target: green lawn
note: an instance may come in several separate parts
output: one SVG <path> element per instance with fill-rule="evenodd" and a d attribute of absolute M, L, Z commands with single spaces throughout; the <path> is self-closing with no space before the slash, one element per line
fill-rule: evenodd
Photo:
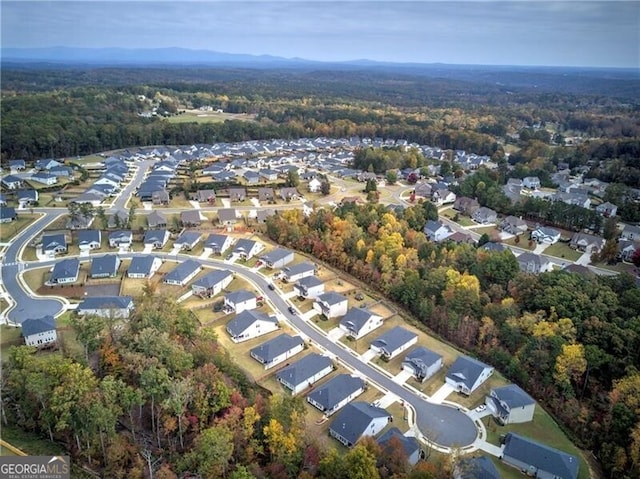
<path fill-rule="evenodd" d="M 18 346 L 23 344 L 21 337 L 21 327 L 14 327 L 3 324 L 0 327 L 0 358 L 3 362 L 7 357 L 8 351 L 10 346 Z"/>
<path fill-rule="evenodd" d="M 214 111 L 204 112 L 190 111 L 166 118 L 165 120 L 171 123 L 219 123 L 228 120 L 233 120 L 254 121 L 254 115 L 223 113 L 218 113 Z"/>
<path fill-rule="evenodd" d="M 454 221 L 460 225 L 464 227 L 477 225 L 477 223 L 473 222 L 469 217 L 462 215 L 457 211 L 451 208 L 449 208 L 444 210 L 440 211 L 440 215 Z M 458 220 L 454 220 L 454 217 L 458 216 Z"/>
<path fill-rule="evenodd" d="M 582 253 L 573 249 L 569 247 L 567 243 L 558 242 L 554 244 L 549 246 L 544 250 L 544 254 L 556 257 L 565 259 L 569 261 L 573 262 L 581 257 Z"/>
<path fill-rule="evenodd" d="M 8 242 L 15 236 L 29 226 L 35 220 L 41 216 L 37 214 L 26 214 L 19 211 L 18 216 L 15 222 L 7 223 L 3 224 L 0 228 L 0 242 Z"/>

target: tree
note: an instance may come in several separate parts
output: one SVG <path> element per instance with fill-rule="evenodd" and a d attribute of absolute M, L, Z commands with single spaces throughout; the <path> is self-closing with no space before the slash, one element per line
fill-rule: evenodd
<path fill-rule="evenodd" d="M 414 184 L 418 182 L 419 177 L 417 173 L 413 172 L 409 174 L 407 178 L 407 183 L 410 184 Z"/>
<path fill-rule="evenodd" d="M 389 185 L 392 185 L 396 183 L 398 179 L 398 175 L 396 171 L 394 170 L 388 170 L 386 174 L 386 180 Z"/>
<path fill-rule="evenodd" d="M 374 179 L 368 179 L 365 186 L 364 192 L 366 193 L 373 192 L 377 191 L 377 181 Z"/>
<path fill-rule="evenodd" d="M 108 219 L 104 208 L 101 205 L 97 207 L 96 213 L 97 217 L 100 223 L 101 229 L 105 230 L 108 229 Z"/>
<path fill-rule="evenodd" d="M 292 169 L 288 171 L 287 175 L 286 186 L 291 187 L 297 187 L 299 184 L 300 180 L 299 175 L 297 171 L 293 169 Z"/>
<path fill-rule="evenodd" d="M 215 426 L 202 431 L 195 441 L 193 450 L 185 455 L 183 468 L 184 470 L 195 471 L 202 477 L 224 477 L 228 469 L 233 453 L 233 433 L 227 428 L 223 426 Z"/>
<path fill-rule="evenodd" d="M 70 322 L 76 333 L 76 337 L 83 346 L 85 359 L 87 362 L 89 359 L 89 355 L 96 351 L 101 342 L 100 336 L 105 326 L 104 319 L 96 315 L 87 315 L 83 317 L 75 316 L 75 315 L 71 317 Z"/>
<path fill-rule="evenodd" d="M 331 186 L 330 182 L 326 179 L 322 179 L 324 180 L 321 180 L 320 191 L 323 196 L 326 196 L 330 194 L 331 190 Z"/>
<path fill-rule="evenodd" d="M 576 382 L 585 372 L 587 368 L 587 362 L 585 358 L 584 346 L 581 344 L 566 344 L 562 346 L 561 353 L 557 356 L 555 365 L 554 378 L 560 387 L 562 387 L 566 395 L 573 395 L 573 390 L 570 384 Z"/>

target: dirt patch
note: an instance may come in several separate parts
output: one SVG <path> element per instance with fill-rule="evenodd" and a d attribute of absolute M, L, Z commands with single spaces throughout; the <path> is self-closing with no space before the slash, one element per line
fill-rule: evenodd
<path fill-rule="evenodd" d="M 85 296 L 85 286 L 73 285 L 58 285 L 56 286 L 42 286 L 37 290 L 37 294 L 45 296 L 52 296 L 50 295 L 61 296 L 67 298 L 80 299 Z"/>
<path fill-rule="evenodd" d="M 90 297 L 101 296 L 118 296 L 120 292 L 120 283 L 113 283 L 109 284 L 101 284 L 85 285 L 85 292 L 86 296 Z"/>

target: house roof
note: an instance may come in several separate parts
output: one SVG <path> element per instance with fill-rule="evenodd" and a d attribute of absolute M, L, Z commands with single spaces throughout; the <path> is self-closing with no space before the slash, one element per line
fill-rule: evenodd
<path fill-rule="evenodd" d="M 512 457 L 526 464 L 530 465 L 564 479 L 576 479 L 578 475 L 579 461 L 577 457 L 514 433 L 507 433 L 505 439 L 505 446 L 503 452 L 504 456 Z"/>
<path fill-rule="evenodd" d="M 205 243 L 205 247 L 213 247 L 222 248 L 225 243 L 227 242 L 229 236 L 217 234 L 210 234 L 206 240 Z"/>
<path fill-rule="evenodd" d="M 277 318 L 258 311 L 245 310 L 237 315 L 227 323 L 227 330 L 234 336 L 239 336 L 253 324 L 259 321 L 272 323 L 276 326 L 278 323 Z"/>
<path fill-rule="evenodd" d="M 80 265 L 78 258 L 71 258 L 69 259 L 65 259 L 55 263 L 51 276 L 51 281 L 55 282 L 61 280 L 59 279 L 73 278 L 77 277 L 79 271 Z"/>
<path fill-rule="evenodd" d="M 261 258 L 261 260 L 270 263 L 275 263 L 283 260 L 288 257 L 293 255 L 293 251 L 283 248 L 276 248 L 270 252 L 265 254 Z M 293 258 L 290 259 L 293 260 Z"/>
<path fill-rule="evenodd" d="M 257 245 L 257 241 L 245 239 L 239 239 L 236 243 L 234 250 L 235 253 L 243 252 L 247 253 L 253 250 L 253 248 Z"/>
<path fill-rule="evenodd" d="M 484 370 L 492 367 L 484 363 L 468 356 L 458 356 L 447 372 L 446 377 L 458 382 L 464 383 L 470 390 Z"/>
<path fill-rule="evenodd" d="M 459 460 L 456 469 L 457 475 L 453 476 L 459 479 L 501 479 L 501 475 L 491 460 L 485 456 L 481 456 L 476 458 L 463 458 Z"/>
<path fill-rule="evenodd" d="M 366 309 L 362 308 L 355 307 L 348 310 L 347 314 L 344 316 L 340 322 L 340 325 L 346 327 L 350 330 L 355 332 L 359 332 L 364 325 L 375 315 L 371 312 Z"/>
<path fill-rule="evenodd" d="M 200 270 L 203 266 L 197 261 L 192 259 L 188 259 L 183 262 L 179 263 L 176 267 L 167 273 L 164 278 L 164 282 L 171 281 L 176 281 L 181 282 L 196 271 Z"/>
<path fill-rule="evenodd" d="M 416 452 L 420 450 L 420 445 L 415 437 L 408 437 L 402 434 L 398 428 L 394 427 L 386 431 L 377 441 L 380 446 L 385 450 L 390 440 L 395 437 L 399 440 L 407 457 L 409 457 Z"/>
<path fill-rule="evenodd" d="M 156 210 L 153 210 L 147 217 L 147 221 L 149 225 L 149 226 L 153 227 L 157 225 L 165 225 L 167 224 L 167 220 L 164 214 L 163 214 Z"/>
<path fill-rule="evenodd" d="M 0 219 L 11 218 L 13 218 L 12 219 L 16 217 L 16 212 L 14 207 L 0 207 Z"/>
<path fill-rule="evenodd" d="M 233 273 L 227 270 L 216 270 L 209 273 L 195 281 L 192 285 L 195 286 L 205 288 L 211 288 L 225 280 L 228 276 L 233 276 Z"/>
<path fill-rule="evenodd" d="M 506 386 L 495 388 L 491 391 L 496 395 L 496 397 L 505 403 L 511 408 L 527 406 L 531 404 L 535 404 L 535 400 L 517 385 L 513 384 L 510 384 Z"/>
<path fill-rule="evenodd" d="M 80 311 L 84 310 L 107 309 L 122 309 L 129 308 L 133 303 L 133 298 L 130 296 L 97 296 L 93 297 L 87 297 L 81 302 L 77 309 Z"/>
<path fill-rule="evenodd" d="M 145 233 L 143 242 L 146 244 L 154 242 L 164 242 L 168 235 L 168 231 L 164 229 L 158 230 L 147 230 Z"/>
<path fill-rule="evenodd" d="M 240 303 L 249 300 L 256 298 L 255 294 L 249 291 L 245 290 L 238 290 L 230 292 L 225 295 L 225 300 L 226 300 L 234 304 Z"/>
<path fill-rule="evenodd" d="M 114 231 L 109 234 L 109 239 L 111 240 L 126 239 L 131 239 L 132 237 L 132 232 L 129 230 L 120 230 L 118 231 Z"/>
<path fill-rule="evenodd" d="M 315 271 L 315 265 L 309 262 L 304 262 L 283 268 L 282 271 L 288 276 L 293 276 L 307 272 L 311 270 Z"/>
<path fill-rule="evenodd" d="M 197 243 L 200 239 L 202 235 L 196 231 L 184 231 L 177 239 L 174 244 L 184 244 L 191 245 Z"/>
<path fill-rule="evenodd" d="M 365 381 L 361 378 L 345 374 L 341 374 L 332 378 L 323 385 L 310 393 L 308 397 L 325 409 L 330 410 L 346 398 L 356 391 L 365 387 Z"/>
<path fill-rule="evenodd" d="M 367 429 L 373 420 L 379 418 L 390 417 L 391 415 L 385 410 L 365 402 L 357 401 L 348 404 L 343 408 L 331 425 L 330 429 L 354 445 Z"/>
<path fill-rule="evenodd" d="M 434 364 L 438 361 L 442 359 L 442 356 L 424 347 L 420 346 L 408 353 L 405 357 L 405 362 L 410 362 L 415 365 L 421 368 L 427 368 Z"/>
<path fill-rule="evenodd" d="M 55 248 L 58 246 L 62 246 L 66 248 L 67 244 L 66 239 L 64 234 L 53 234 L 49 235 L 43 235 L 42 240 L 42 247 L 43 251 Z"/>
<path fill-rule="evenodd" d="M 224 208 L 218 210 L 218 218 L 220 222 L 232 222 L 237 220 L 237 213 L 235 208 Z"/>
<path fill-rule="evenodd" d="M 20 190 L 17 192 L 17 196 L 18 200 L 22 199 L 24 200 L 28 199 L 33 200 L 37 200 L 38 194 L 36 190 L 32 189 L 26 189 L 24 190 Z"/>
<path fill-rule="evenodd" d="M 100 244 L 101 240 L 101 230 L 82 230 L 78 232 L 78 245 L 89 244 L 95 242 Z"/>
<path fill-rule="evenodd" d="M 22 329 L 22 336 L 27 337 L 32 335 L 50 331 L 56 329 L 56 321 L 54 317 L 50 315 L 47 315 L 40 318 L 30 318 L 23 321 L 21 325 Z"/>
<path fill-rule="evenodd" d="M 310 288 L 324 284 L 322 280 L 315 276 L 308 276 L 298 280 L 296 283 L 296 286 L 306 289 Z"/>
<path fill-rule="evenodd" d="M 268 363 L 279 356 L 299 345 L 303 345 L 303 339 L 299 336 L 291 336 L 285 333 L 284 333 L 250 350 L 251 355 L 261 359 L 263 363 Z"/>
<path fill-rule="evenodd" d="M 200 224 L 202 221 L 199 210 L 188 210 L 186 211 L 182 211 L 180 215 L 181 221 L 184 223 L 196 224 Z"/>
<path fill-rule="evenodd" d="M 432 220 L 428 220 L 425 225 L 424 230 L 424 231 L 428 231 L 434 233 L 440 229 L 443 225 L 441 222 Z"/>
<path fill-rule="evenodd" d="M 341 302 L 348 301 L 346 297 L 336 292 L 331 291 L 321 294 L 315 299 L 319 302 L 325 303 L 330 306 L 341 303 Z"/>
<path fill-rule="evenodd" d="M 399 326 L 396 326 L 372 341 L 371 345 L 382 349 L 389 354 L 415 338 L 417 338 L 417 334 Z"/>
<path fill-rule="evenodd" d="M 105 274 L 109 274 L 111 275 L 116 273 L 118 266 L 118 257 L 113 254 L 108 254 L 102 256 L 92 257 L 90 275 L 93 276 Z"/>
<path fill-rule="evenodd" d="M 531 252 L 523 252 L 516 258 L 520 266 L 530 263 L 534 263 L 540 267 L 548 263 L 548 260 L 542 256 Z"/>
<path fill-rule="evenodd" d="M 152 266 L 157 257 L 152 255 L 147 255 L 143 256 L 137 256 L 133 257 L 129 266 L 128 271 L 129 274 L 143 274 L 147 275 L 151 273 Z"/>
<path fill-rule="evenodd" d="M 276 375 L 276 378 L 285 382 L 291 385 L 296 386 L 304 383 L 317 374 L 332 365 L 332 361 L 328 357 L 315 353 L 311 353 L 290 366 L 280 370 Z"/>

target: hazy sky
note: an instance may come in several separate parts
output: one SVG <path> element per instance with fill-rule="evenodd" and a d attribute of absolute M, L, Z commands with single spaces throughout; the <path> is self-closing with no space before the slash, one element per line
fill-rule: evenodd
<path fill-rule="evenodd" d="M 367 59 L 401 62 L 479 64 L 640 67 L 640 1 L 475 1 L 463 2 L 422 0 L 409 2 L 397 1 L 244 1 L 100 1 L 88 0 L 66 1 L 1 1 L 2 45 L 6 47 L 46 47 L 53 46 L 145 48 L 152 47 L 181 47 L 235 53 L 264 54 L 320 60 L 340 60 Z"/>

